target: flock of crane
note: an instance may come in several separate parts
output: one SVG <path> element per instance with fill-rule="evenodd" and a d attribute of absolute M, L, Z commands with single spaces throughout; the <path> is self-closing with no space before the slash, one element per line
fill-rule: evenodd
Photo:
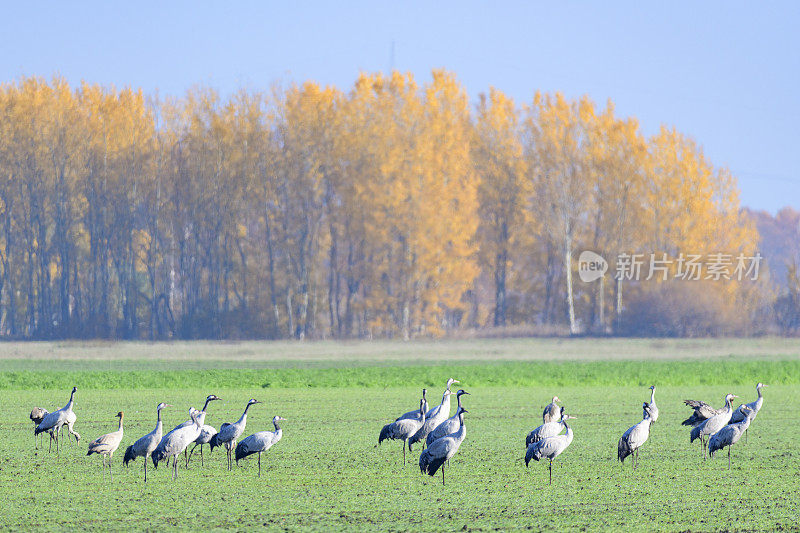
<path fill-rule="evenodd" d="M 261 473 L 261 456 L 282 438 L 282 430 L 278 424 L 285 419 L 278 415 L 273 418 L 274 431 L 259 431 L 236 443 L 245 430 L 248 409 L 259 401 L 253 398 L 248 401 L 240 418 L 235 422 L 222 424 L 219 431 L 205 423 L 206 411 L 211 401 L 222 399 L 212 394 L 206 398 L 202 411 L 192 407 L 189 411 L 190 419 L 179 424 L 164 436 L 161 411 L 171 405 L 161 402 L 156 409 L 157 419 L 155 429 L 137 440 L 126 449 L 123 461 L 125 465 L 139 457 L 144 459 L 144 480 L 147 481 L 147 460 L 151 459 L 155 467 L 162 461 L 173 461 L 172 480 L 178 477 L 178 456 L 183 453 L 187 468 L 193 451 L 200 445 L 201 464 L 203 464 L 202 445 L 208 444 L 211 451 L 218 446 L 223 446 L 227 452 L 227 468 L 232 469 L 233 463 L 253 454 L 258 453 L 259 477 Z M 68 403 L 62 408 L 51 413 L 39 407 L 33 409 L 30 416 L 35 425 L 34 436 L 47 432 L 50 436 L 50 448 L 55 440 L 57 453 L 61 429 L 66 425 L 70 435 L 75 437 L 76 443 L 80 441 L 80 435 L 74 431 L 73 426 L 77 418 L 73 410 L 74 398 L 77 388 L 73 387 Z M 120 445 L 124 435 L 123 420 L 125 414 L 121 411 L 114 415 L 120 419 L 117 431 L 102 435 L 89 444 L 87 455 L 98 454 L 103 457 L 103 471 L 105 476 L 106 461 L 112 481 L 111 458 Z M 190 444 L 195 444 L 191 450 L 186 450 Z"/>
<path fill-rule="evenodd" d="M 423 389 L 418 409 L 404 414 L 382 428 L 377 444 L 386 439 L 402 440 L 404 465 L 406 460 L 406 443 L 410 452 L 414 443 L 424 441 L 419 460 L 419 467 L 422 473 L 434 476 L 440 468 L 444 485 L 444 468 L 457 452 L 466 435 L 464 416 L 468 411 L 461 406 L 461 396 L 469 393 L 461 389 L 456 394 L 458 405 L 454 416 L 449 417 L 450 407 L 451 385 L 459 382 L 451 378 L 447 382 L 441 403 L 429 410 L 426 398 L 427 389 Z M 727 394 L 723 408 L 716 409 L 702 401 L 692 400 L 683 401 L 694 411 L 682 424 L 691 426 L 690 443 L 699 438 L 703 445 L 703 458 L 707 451 L 712 458 L 716 451 L 728 447 L 728 463 L 730 468 L 730 449 L 747 431 L 763 404 L 762 388 L 767 386 L 759 382 L 756 387 L 758 397 L 754 402 L 740 405 L 735 411 L 731 402 L 737 395 Z M 525 439 L 526 451 L 524 459 L 527 467 L 531 460 L 548 459 L 549 482 L 552 483 L 552 462 L 569 447 L 573 440 L 573 432 L 567 421 L 578 417 L 567 414 L 564 407 L 558 405 L 559 398 L 555 395 L 543 411 L 541 425 L 532 430 Z M 650 402 L 643 402 L 643 420 L 625 431 L 618 442 L 618 460 L 623 463 L 631 455 L 634 470 L 638 462 L 639 450 L 649 437 L 651 425 L 658 421 L 659 411 L 655 399 L 655 386 L 650 386 Z"/>
<path fill-rule="evenodd" d="M 195 448 L 200 447 L 201 465 L 203 461 L 203 445 L 208 444 L 211 450 L 220 445 L 227 450 L 227 469 L 232 470 L 233 462 L 258 453 L 259 477 L 261 473 L 261 455 L 281 439 L 280 416 L 273 417 L 274 431 L 259 431 L 236 443 L 245 430 L 248 409 L 259 401 L 252 398 L 248 401 L 240 418 L 235 422 L 222 424 L 219 431 L 204 423 L 209 402 L 221 399 L 213 394 L 207 397 L 202 410 L 190 408 L 190 418 L 163 435 L 161 410 L 171 405 L 162 402 L 156 407 L 157 420 L 155 429 L 126 448 L 123 461 L 125 465 L 139 457 L 144 458 L 144 479 L 147 480 L 147 460 L 151 459 L 156 468 L 161 461 L 173 461 L 172 479 L 178 479 L 178 456 L 183 453 L 187 468 Z M 443 485 L 445 467 L 457 452 L 466 436 L 464 416 L 468 412 L 462 405 L 462 396 L 470 394 L 464 390 L 451 391 L 451 386 L 460 381 L 449 378 L 440 404 L 430 408 L 427 401 L 427 389 L 423 389 L 418 409 L 407 412 L 382 428 L 378 438 L 378 446 L 386 439 L 402 441 L 404 465 L 406 461 L 406 445 L 411 452 L 412 446 L 421 441 L 422 447 L 418 463 L 421 473 L 433 476 L 441 469 Z M 729 469 L 731 463 L 730 450 L 747 431 L 763 404 L 762 390 L 766 385 L 757 383 L 757 400 L 734 408 L 732 401 L 737 395 L 726 394 L 724 407 L 717 409 L 702 401 L 684 400 L 693 413 L 681 424 L 691 426 L 690 443 L 700 438 L 704 457 L 727 447 Z M 552 462 L 572 444 L 573 432 L 567 421 L 578 417 L 568 414 L 555 395 L 542 413 L 542 423 L 526 436 L 525 464 L 547 458 L 550 484 L 552 482 Z M 650 386 L 650 402 L 644 401 L 642 420 L 625 431 L 618 442 L 618 458 L 621 463 L 630 455 L 634 470 L 638 462 L 639 450 L 649 437 L 652 424 L 658 420 L 659 412 L 655 399 L 655 386 Z M 47 432 L 58 453 L 60 433 L 64 425 L 78 443 L 81 436 L 73 430 L 77 418 L 72 408 L 77 388 L 73 387 L 69 401 L 64 407 L 51 413 L 36 406 L 29 416 L 35 425 L 34 437 Z M 119 426 L 117 431 L 103 435 L 90 443 L 87 455 L 98 454 L 103 457 L 103 471 L 105 476 L 106 461 L 111 476 L 111 458 L 123 440 L 123 412 L 118 412 Z M 454 415 L 450 417 L 451 397 L 456 394 L 457 408 Z"/>

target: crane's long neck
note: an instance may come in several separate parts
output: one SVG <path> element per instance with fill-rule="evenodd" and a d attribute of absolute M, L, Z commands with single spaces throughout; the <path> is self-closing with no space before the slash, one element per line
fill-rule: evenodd
<path fill-rule="evenodd" d="M 731 412 L 732 412 L 732 398 L 728 397 L 726 397 L 726 401 L 725 406 L 726 411 Z"/>
<path fill-rule="evenodd" d="M 461 395 L 457 395 L 457 407 L 460 408 L 461 408 Z"/>
<path fill-rule="evenodd" d="M 763 398 L 762 393 L 762 389 L 761 387 L 757 387 L 757 391 L 758 399 L 762 399 Z"/>
<path fill-rule="evenodd" d="M 244 423 L 246 421 L 247 413 L 248 409 L 249 409 L 251 404 L 248 403 L 244 410 L 244 411 L 237 423 L 238 424 Z"/>
<path fill-rule="evenodd" d="M 64 409 L 67 410 L 71 410 L 74 402 L 74 396 L 75 392 L 74 389 L 71 393 L 70 398 L 68 402 L 65 406 Z"/>
<path fill-rule="evenodd" d="M 202 410 L 200 411 L 205 412 L 207 408 L 207 407 L 211 400 L 210 398 L 207 398 L 204 405 Z"/>
<path fill-rule="evenodd" d="M 654 394 L 655 396 L 655 390 L 653 389 L 651 389 L 651 404 L 654 404 L 655 400 Z"/>
<path fill-rule="evenodd" d="M 460 425 L 459 429 L 456 434 L 456 439 L 462 442 L 465 437 L 466 433 L 466 428 L 464 422 L 463 413 L 459 413 L 459 421 Z"/>
<path fill-rule="evenodd" d="M 123 430 L 123 417 L 120 417 L 119 420 L 118 432 L 122 432 Z"/>
<path fill-rule="evenodd" d="M 566 433 L 565 436 L 567 440 L 568 444 L 569 442 L 570 444 L 573 439 L 573 433 L 571 428 L 567 423 L 566 421 L 563 421 L 563 424 L 566 429 Z"/>

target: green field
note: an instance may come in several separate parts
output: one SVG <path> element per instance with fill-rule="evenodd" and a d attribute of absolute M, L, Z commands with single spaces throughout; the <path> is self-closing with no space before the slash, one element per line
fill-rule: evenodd
<path fill-rule="evenodd" d="M 691 531 L 797 529 L 800 518 L 800 430 L 796 425 L 800 386 L 800 343 L 781 339 L 677 341 L 575 339 L 571 340 L 472 340 L 422 343 L 28 344 L 0 345 L 0 487 L 2 529 L 140 530 L 144 529 L 411 530 L 618 529 Z M 264 476 L 259 479 L 254 459 L 227 473 L 224 454 L 216 451 L 203 467 L 195 461 L 172 483 L 169 469 L 160 468 L 143 484 L 141 458 L 127 471 L 121 466 L 122 446 L 113 459 L 114 482 L 104 481 L 99 456 L 85 457 L 88 441 L 116 427 L 114 413 L 126 411 L 126 445 L 153 428 L 158 401 L 174 404 L 164 412 L 166 430 L 186 418 L 189 406 L 199 407 L 209 392 L 225 399 L 211 404 L 206 422 L 215 426 L 237 419 L 250 396 L 265 402 L 250 409 L 246 434 L 270 428 L 272 415 L 284 415 L 284 439 L 263 456 Z M 429 386 L 433 404 L 451 375 L 473 394 L 465 397 L 467 438 L 447 470 L 447 484 L 420 474 L 415 460 L 403 467 L 399 441 L 375 448 L 381 425 L 415 406 L 421 386 Z M 733 468 L 728 471 L 726 454 L 704 462 L 698 445 L 688 443 L 688 429 L 679 424 L 690 412 L 680 400 L 697 397 L 719 405 L 725 393 L 732 392 L 751 402 L 756 381 L 768 382 L 764 407 L 749 432 L 749 441 L 733 448 Z M 547 464 L 523 464 L 525 434 L 541 422 L 541 409 L 557 393 L 575 419 L 573 445 L 556 461 L 553 486 L 547 486 Z M 72 384 L 79 387 L 76 397 L 77 429 L 83 436 L 80 446 L 66 444 L 60 456 L 34 449 L 29 412 L 35 404 L 52 410 L 65 404 Z M 641 402 L 648 399 L 650 383 L 656 383 L 660 418 L 641 454 L 641 464 L 635 473 L 616 461 L 616 442 L 625 429 L 641 419 Z"/>

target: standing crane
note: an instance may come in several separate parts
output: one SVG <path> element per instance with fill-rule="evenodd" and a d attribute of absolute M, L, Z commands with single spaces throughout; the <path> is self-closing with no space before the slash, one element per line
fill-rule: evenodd
<path fill-rule="evenodd" d="M 191 418 L 183 422 L 175 427 L 166 434 L 163 438 L 169 437 L 173 432 L 182 428 L 188 427 L 194 424 L 193 420 Z M 213 394 L 209 394 L 205 400 L 203 408 L 200 412 L 205 413 L 210 402 L 213 401 L 218 401 L 222 399 Z M 188 454 L 185 453 L 185 460 L 186 466 L 188 469 Z M 167 456 L 167 468 L 169 465 L 169 461 L 171 458 L 171 456 Z M 191 416 L 191 410 L 190 413 Z"/>
<path fill-rule="evenodd" d="M 71 434 L 72 432 L 71 425 L 75 423 L 76 417 L 73 412 L 74 396 L 77 388 L 73 387 L 68 403 L 62 408 L 45 416 L 35 429 L 34 436 L 46 431 L 55 434 L 56 445 L 58 454 L 60 448 L 59 441 L 60 431 L 63 425 L 67 424 Z M 76 436 L 78 441 L 80 436 Z"/>
<path fill-rule="evenodd" d="M 547 405 L 544 409 L 542 417 L 543 419 L 543 423 L 554 422 L 559 422 L 562 412 L 562 408 L 556 404 L 560 401 L 556 395 L 552 399 L 551 403 Z"/>
<path fill-rule="evenodd" d="M 457 431 L 459 427 L 459 413 L 462 409 L 461 400 L 461 396 L 470 394 L 462 389 L 456 392 L 457 400 L 457 409 L 455 414 L 441 423 L 432 431 L 426 436 L 426 445 L 429 446 L 437 439 Z"/>
<path fill-rule="evenodd" d="M 450 416 L 450 397 L 453 393 L 449 388 L 444 391 L 441 403 L 428 411 L 424 422 L 417 432 L 408 439 L 408 447 L 411 452 L 412 445 L 417 442 L 422 441 L 424 450 L 425 444 L 425 439 L 429 433 Z M 451 383 L 449 379 L 448 384 Z"/>
<path fill-rule="evenodd" d="M 455 454 L 458 450 L 466 435 L 466 429 L 463 418 L 467 410 L 461 408 L 459 415 L 459 422 L 460 426 L 458 431 L 437 439 L 421 453 L 419 460 L 420 471 L 432 477 L 436 474 L 437 470 L 441 468 L 443 486 L 445 483 L 445 463 L 449 461 Z"/>
<path fill-rule="evenodd" d="M 737 409 L 733 411 L 731 418 L 730 423 L 735 423 L 742 422 L 748 415 L 743 411 L 745 406 L 749 407 L 753 412 L 751 418 L 751 422 L 755 419 L 763 404 L 762 388 L 767 387 L 767 385 L 759 382 L 756 387 L 758 397 L 755 401 L 745 404 L 740 405 Z M 745 429 L 745 441 L 747 441 L 747 429 Z"/>
<path fill-rule="evenodd" d="M 255 399 L 250 399 L 246 405 L 243 413 L 237 422 L 233 423 L 221 428 L 216 437 L 216 441 L 220 444 L 224 445 L 227 451 L 228 467 L 228 471 L 232 470 L 233 462 L 233 453 L 238 437 L 243 433 L 246 426 L 246 421 L 248 409 L 253 405 L 260 402 Z"/>
<path fill-rule="evenodd" d="M 703 446 L 703 458 L 705 458 L 706 448 L 707 444 L 706 439 L 717 432 L 729 423 L 732 413 L 731 399 L 739 397 L 733 394 L 728 394 L 725 398 L 725 406 L 721 413 L 713 416 L 702 422 L 693 428 L 690 434 L 690 443 L 699 438 Z"/>
<path fill-rule="evenodd" d="M 216 429 L 212 426 L 204 424 L 201 429 L 200 435 L 198 437 L 194 442 L 194 445 L 192 449 L 189 453 L 189 461 L 193 453 L 198 446 L 200 447 L 201 466 L 204 466 L 203 453 L 203 444 L 209 444 L 212 440 L 218 433 Z"/>
<path fill-rule="evenodd" d="M 568 415 L 562 411 L 561 421 L 566 428 L 566 433 L 563 435 L 558 435 L 546 438 L 533 443 L 527 448 L 525 458 L 526 468 L 531 459 L 538 461 L 544 458 L 549 459 L 549 483 L 552 484 L 552 466 L 553 460 L 566 450 L 573 440 L 573 433 L 571 428 L 565 421 L 569 419 L 574 419 L 578 417 Z"/>
<path fill-rule="evenodd" d="M 269 449 L 282 438 L 282 431 L 277 422 L 285 420 L 283 417 L 275 416 L 272 421 L 276 431 L 264 431 L 255 433 L 242 440 L 237 446 L 235 450 L 235 459 L 237 463 L 242 459 L 254 453 L 258 453 L 259 478 L 261 475 L 261 454 Z"/>
<path fill-rule="evenodd" d="M 143 457 L 144 469 L 144 481 L 147 482 L 147 463 L 150 456 L 158 445 L 162 438 L 163 428 L 161 410 L 172 405 L 162 402 L 157 405 L 157 423 L 153 431 L 140 438 L 127 448 L 124 456 L 123 463 L 126 467 L 129 462 L 133 461 L 138 457 Z"/>
<path fill-rule="evenodd" d="M 565 428 L 564 419 L 565 409 L 563 406 L 559 408 L 559 417 L 549 422 L 544 423 L 533 430 L 527 435 L 525 443 L 526 448 L 535 442 L 537 442 L 546 438 L 558 435 Z M 568 420 L 571 417 L 567 417 Z"/>
<path fill-rule="evenodd" d="M 618 443 L 618 460 L 623 463 L 626 457 L 632 456 L 633 466 L 634 471 L 639 461 L 639 449 L 648 439 L 651 425 L 653 422 L 652 399 L 651 403 L 643 402 L 643 420 L 626 430 L 623 434 Z"/>
<path fill-rule="evenodd" d="M 659 410 L 656 404 L 655 399 L 655 386 L 651 384 L 650 388 L 651 392 L 651 398 L 649 404 L 648 403 L 649 409 L 648 408 L 651 421 L 651 424 L 655 424 L 659 416 Z"/>
<path fill-rule="evenodd" d="M 402 419 L 419 418 L 419 408 L 405 413 L 396 419 L 395 421 L 398 421 Z M 428 403 L 426 397 L 427 389 L 423 387 L 422 392 L 422 402 L 424 411 L 427 413 L 429 408 Z"/>
<path fill-rule="evenodd" d="M 384 440 L 388 439 L 395 440 L 401 440 L 403 444 L 403 452 L 404 466 L 406 463 L 406 442 L 412 436 L 426 423 L 426 412 L 424 408 L 425 400 L 420 398 L 420 407 L 417 412 L 418 417 L 412 418 L 401 418 L 384 426 L 379 434 L 378 445 Z"/>
<path fill-rule="evenodd" d="M 90 443 L 88 447 L 87 457 L 95 453 L 100 454 L 103 458 L 103 475 L 105 476 L 106 457 L 108 457 L 108 469 L 113 483 L 113 474 L 111 470 L 111 459 L 114 452 L 118 449 L 123 437 L 123 412 L 121 411 L 114 415 L 119 418 L 119 426 L 117 431 L 103 435 Z"/>
<path fill-rule="evenodd" d="M 731 467 L 731 447 L 738 442 L 741 437 L 747 430 L 751 422 L 757 414 L 756 410 L 747 405 L 744 405 L 740 408 L 747 413 L 744 420 L 727 425 L 709 438 L 708 446 L 709 456 L 713 458 L 715 452 L 726 447 L 728 448 L 728 462 L 729 470 Z"/>
<path fill-rule="evenodd" d="M 189 426 L 180 427 L 172 431 L 161 440 L 156 448 L 152 453 L 151 458 L 156 468 L 159 461 L 172 457 L 173 461 L 173 471 L 172 480 L 177 479 L 178 472 L 177 456 L 184 452 L 190 443 L 192 443 L 199 435 L 206 415 L 205 411 L 198 411 L 192 407 L 190 410 L 190 414 L 193 424 Z"/>

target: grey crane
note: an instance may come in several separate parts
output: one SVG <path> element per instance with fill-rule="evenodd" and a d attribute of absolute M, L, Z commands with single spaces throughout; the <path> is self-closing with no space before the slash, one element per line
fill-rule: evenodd
<path fill-rule="evenodd" d="M 623 463 L 626 457 L 632 456 L 633 466 L 634 471 L 639 461 L 639 449 L 647 440 L 649 436 L 651 425 L 653 421 L 652 403 L 643 402 L 643 420 L 627 429 L 621 437 L 618 443 L 618 460 Z"/>
<path fill-rule="evenodd" d="M 545 407 L 542 415 L 543 423 L 554 422 L 559 422 L 561 415 L 561 407 L 556 404 L 561 400 L 556 396 L 554 396 L 550 404 Z"/>
<path fill-rule="evenodd" d="M 190 414 L 193 424 L 189 426 L 180 427 L 172 431 L 161 440 L 156 448 L 152 453 L 151 458 L 155 466 L 161 461 L 171 457 L 173 460 L 173 470 L 172 479 L 175 480 L 178 476 L 178 471 L 177 456 L 184 452 L 190 443 L 192 443 L 198 437 L 203 425 L 206 414 L 206 411 L 199 411 L 191 407 Z"/>
<path fill-rule="evenodd" d="M 461 408 L 459 415 L 459 429 L 455 432 L 447 435 L 436 440 L 421 453 L 419 460 L 420 471 L 432 477 L 436 474 L 437 470 L 441 469 L 442 473 L 442 483 L 445 484 L 445 464 L 455 455 L 466 436 L 466 428 L 464 422 L 464 414 L 468 412 L 466 409 Z"/>
<path fill-rule="evenodd" d="M 659 415 L 659 410 L 656 404 L 655 399 L 655 386 L 652 385 L 649 387 L 651 391 L 651 397 L 650 401 L 648 405 L 649 407 L 649 411 L 651 422 L 651 424 L 655 424 L 657 422 Z"/>
<path fill-rule="evenodd" d="M 154 430 L 140 438 L 127 448 L 123 459 L 123 463 L 126 467 L 129 462 L 133 461 L 138 457 L 143 457 L 144 471 L 144 481 L 147 482 L 147 463 L 150 456 L 161 441 L 163 434 L 163 428 L 161 410 L 172 405 L 162 402 L 157 405 L 157 422 Z"/>
<path fill-rule="evenodd" d="M 35 436 L 46 431 L 54 434 L 58 453 L 60 448 L 59 440 L 61 428 L 67 423 L 71 434 L 73 433 L 71 428 L 75 421 L 76 417 L 73 411 L 74 397 L 77 388 L 73 386 L 68 403 L 62 408 L 54 412 L 45 415 L 41 422 L 36 427 L 34 433 Z M 76 436 L 78 441 L 80 436 Z"/>
<path fill-rule="evenodd" d="M 249 408 L 253 405 L 261 402 L 255 399 L 250 399 L 246 405 L 244 411 L 239 420 L 226 426 L 221 428 L 216 437 L 216 441 L 220 444 L 224 445 L 227 451 L 228 466 L 228 470 L 232 470 L 233 462 L 233 453 L 238 437 L 243 433 L 246 426 L 247 413 Z"/>
<path fill-rule="evenodd" d="M 105 477 L 106 457 L 108 458 L 108 470 L 113 482 L 113 474 L 111 468 L 111 459 L 114 453 L 118 448 L 121 443 L 123 436 L 123 412 L 121 411 L 114 416 L 119 418 L 119 426 L 117 431 L 105 434 L 90 443 L 88 447 L 87 457 L 95 453 L 100 454 L 103 458 L 103 474 Z"/>
<path fill-rule="evenodd" d="M 563 420 L 565 409 L 563 406 L 559 408 L 559 415 L 557 419 L 544 423 L 533 430 L 527 435 L 525 443 L 526 449 L 531 443 L 537 442 L 546 438 L 558 435 L 565 427 Z"/>
<path fill-rule="evenodd" d="M 568 415 L 562 411 L 562 415 L 561 419 L 566 429 L 565 435 L 558 435 L 546 438 L 533 443 L 527 448 L 525 458 L 526 467 L 528 466 L 531 459 L 538 461 L 544 458 L 549 459 L 549 483 L 552 484 L 552 464 L 555 459 L 568 448 L 573 439 L 573 432 L 570 426 L 565 421 L 569 419 L 574 419 L 578 417 Z"/>
<path fill-rule="evenodd" d="M 457 383 L 455 380 L 448 380 L 448 388 L 444 391 L 441 403 L 427 411 L 425 421 L 415 434 L 408 439 L 408 447 L 411 452 L 412 445 L 419 441 L 423 441 L 423 450 L 425 446 L 425 439 L 429 433 L 450 416 L 450 397 L 453 393 L 449 388 L 450 382 Z"/>
<path fill-rule="evenodd" d="M 194 441 L 194 445 L 189 453 L 189 461 L 193 453 L 198 446 L 200 447 L 201 466 L 204 466 L 203 451 L 203 444 L 210 444 L 211 440 L 218 434 L 217 430 L 212 426 L 204 424 L 201 429 L 199 437 Z"/>
<path fill-rule="evenodd" d="M 403 444 L 403 454 L 404 466 L 406 463 L 406 444 L 408 439 L 415 434 L 426 423 L 426 412 L 424 408 L 424 400 L 420 398 L 420 407 L 417 412 L 418 417 L 412 418 L 402 418 L 383 426 L 379 435 L 378 442 L 379 446 L 383 440 L 401 440 Z"/>
<path fill-rule="evenodd" d="M 254 453 L 258 453 L 258 465 L 259 469 L 258 476 L 261 477 L 261 455 L 268 450 L 282 438 L 282 430 L 277 422 L 285 420 L 283 417 L 275 416 L 272 421 L 276 431 L 264 431 L 255 433 L 242 440 L 236 447 L 235 452 L 235 459 L 237 463 L 242 459 Z"/>
<path fill-rule="evenodd" d="M 457 409 L 455 414 L 451 417 L 445 420 L 426 436 L 426 445 L 429 446 L 437 439 L 457 431 L 459 427 L 459 413 L 462 409 L 461 400 L 461 396 L 471 394 L 461 389 L 456 393 L 457 401 Z"/>
<path fill-rule="evenodd" d="M 732 394 L 728 394 L 725 398 L 725 406 L 722 412 L 707 419 L 691 429 L 690 438 L 690 443 L 699 438 L 703 446 L 703 456 L 705 459 L 706 448 L 707 444 L 706 439 L 717 432 L 729 423 L 732 413 L 731 400 L 739 396 Z"/>
<path fill-rule="evenodd" d="M 188 427 L 194 424 L 193 420 L 191 418 L 183 422 L 175 427 L 166 434 L 163 438 L 169 437 L 173 432 L 182 428 Z M 200 412 L 205 413 L 211 401 L 219 401 L 223 399 L 213 394 L 209 394 L 205 400 L 203 408 Z M 188 461 L 189 463 L 188 453 L 185 453 L 185 464 L 188 469 Z M 167 460 L 167 467 L 169 467 L 169 462 L 172 457 L 168 455 Z"/>
<path fill-rule="evenodd" d="M 753 410 L 751 418 L 751 422 L 755 419 L 763 404 L 763 400 L 762 389 L 768 386 L 759 382 L 756 386 L 757 394 L 757 398 L 755 401 L 745 404 L 740 405 L 737 409 L 733 411 L 731 418 L 730 423 L 735 423 L 742 422 L 747 416 L 745 413 L 743 408 L 746 406 Z M 745 433 L 745 443 L 747 440 L 747 435 L 748 431 L 746 428 Z"/>
<path fill-rule="evenodd" d="M 421 410 L 417 409 L 405 413 L 394 420 L 397 421 L 403 419 L 418 418 Z M 427 389 L 423 387 L 422 392 L 422 402 L 424 411 L 427 412 L 429 409 L 428 403 L 426 397 Z"/>
<path fill-rule="evenodd" d="M 715 452 L 726 447 L 728 448 L 728 462 L 729 470 L 731 467 L 731 447 L 739 441 L 743 433 L 746 432 L 751 422 L 757 414 L 756 410 L 747 405 L 744 405 L 740 408 L 747 413 L 744 420 L 727 425 L 709 438 L 708 446 L 709 456 L 713 458 Z"/>

